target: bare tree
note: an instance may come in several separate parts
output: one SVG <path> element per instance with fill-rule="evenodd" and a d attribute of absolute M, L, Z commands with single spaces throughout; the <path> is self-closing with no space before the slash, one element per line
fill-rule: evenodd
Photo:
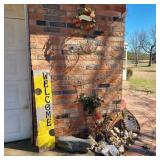
<path fill-rule="evenodd" d="M 151 33 L 146 34 L 148 33 L 144 32 L 139 33 L 139 39 L 138 37 L 140 45 L 140 46 L 145 52 L 149 54 L 149 62 L 148 66 L 151 66 L 153 60 L 155 63 L 155 59 L 154 59 L 156 56 L 156 31 L 154 27 L 150 32 Z"/>
<path fill-rule="evenodd" d="M 137 67 L 138 64 L 140 51 L 141 47 L 140 49 L 139 37 L 139 33 L 137 32 L 136 32 L 132 34 L 129 41 L 130 41 L 130 45 L 131 51 L 134 55 L 135 57 L 135 63 Z"/>

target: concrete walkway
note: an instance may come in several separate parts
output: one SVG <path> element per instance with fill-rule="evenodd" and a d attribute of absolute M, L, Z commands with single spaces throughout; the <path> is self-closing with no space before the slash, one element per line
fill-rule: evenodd
<path fill-rule="evenodd" d="M 141 129 L 141 134 L 138 141 L 132 146 L 130 147 L 129 151 L 126 152 L 125 155 L 135 155 L 139 156 L 150 155 L 156 155 L 156 111 L 156 99 L 154 94 L 149 94 L 145 92 L 134 91 L 132 90 L 124 89 L 123 92 L 123 97 L 125 100 L 127 104 L 127 108 L 132 112 L 137 119 L 140 125 Z"/>

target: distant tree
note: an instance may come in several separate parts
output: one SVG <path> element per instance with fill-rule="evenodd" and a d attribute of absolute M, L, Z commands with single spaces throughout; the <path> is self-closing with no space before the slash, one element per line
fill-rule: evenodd
<path fill-rule="evenodd" d="M 140 46 L 145 52 L 149 54 L 149 62 L 148 66 L 152 66 L 150 65 L 154 62 L 155 64 L 156 60 L 156 31 L 154 27 L 148 34 L 145 32 L 143 32 L 139 33 L 139 39 L 138 37 L 140 45 Z"/>
<path fill-rule="evenodd" d="M 144 53 L 140 53 L 138 59 L 139 60 L 148 60 L 149 58 L 149 54 Z M 133 53 L 129 51 L 128 50 L 127 56 L 128 54 L 127 58 L 128 56 L 128 60 L 132 60 L 132 62 L 135 58 Z M 125 57 L 125 52 L 124 55 Z"/>
<path fill-rule="evenodd" d="M 134 58 L 136 66 L 138 65 L 140 51 L 141 49 L 139 41 L 139 34 L 140 33 L 136 32 L 131 35 L 129 40 L 131 51 L 134 55 Z"/>

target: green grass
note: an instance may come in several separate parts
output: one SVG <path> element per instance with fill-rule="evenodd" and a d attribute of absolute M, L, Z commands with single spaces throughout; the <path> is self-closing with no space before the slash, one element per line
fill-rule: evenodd
<path fill-rule="evenodd" d="M 136 90 L 144 91 L 155 92 L 156 90 L 156 83 L 155 85 L 156 81 L 152 79 L 146 79 L 135 77 L 134 77 L 130 79 L 129 82 L 130 88 Z"/>
<path fill-rule="evenodd" d="M 137 67 L 131 67 L 131 68 L 133 71 L 133 76 L 128 80 L 129 84 L 129 88 L 136 90 L 152 92 L 154 92 L 155 94 L 156 90 L 156 65 L 153 64 L 151 67 L 146 66 L 143 64 L 139 64 L 139 66 Z"/>

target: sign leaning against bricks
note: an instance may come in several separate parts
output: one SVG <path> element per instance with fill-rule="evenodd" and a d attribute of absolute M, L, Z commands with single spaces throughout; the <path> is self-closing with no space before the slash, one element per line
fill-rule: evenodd
<path fill-rule="evenodd" d="M 34 88 L 35 104 L 36 112 L 37 126 L 37 130 L 36 145 L 40 150 L 44 150 L 53 149 L 55 146 L 55 140 L 54 125 L 54 121 L 52 105 L 52 98 L 51 79 L 49 73 L 49 71 L 45 70 L 40 70 L 38 71 L 34 71 Z"/>

